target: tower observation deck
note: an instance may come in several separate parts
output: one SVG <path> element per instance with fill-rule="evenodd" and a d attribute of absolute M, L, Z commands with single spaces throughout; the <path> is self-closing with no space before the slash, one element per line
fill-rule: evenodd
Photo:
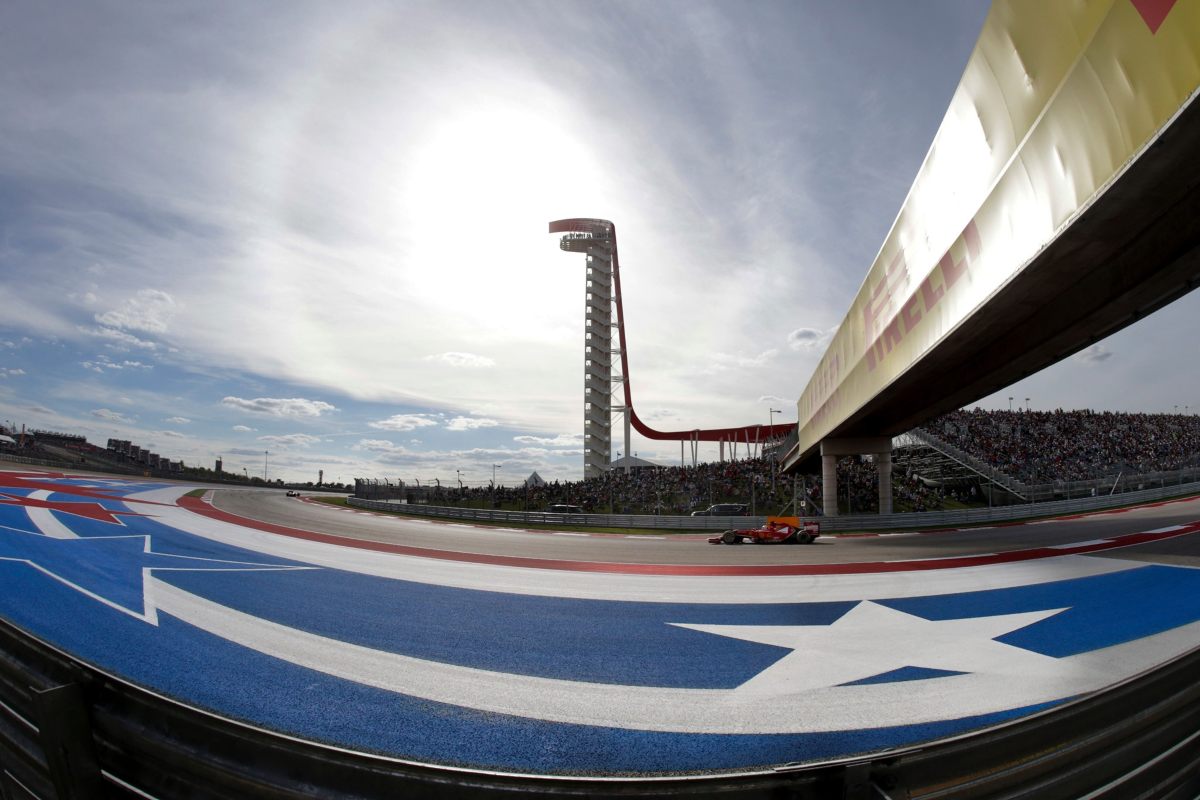
<path fill-rule="evenodd" d="M 574 218 L 549 222 L 549 232 L 561 234 L 560 247 L 563 251 L 586 254 L 584 373 L 584 478 L 599 476 L 609 468 L 613 460 L 613 416 L 620 414 L 624 429 L 624 454 L 630 456 L 631 427 L 647 439 L 679 441 L 691 443 L 693 464 L 696 460 L 698 442 L 720 442 L 724 454 L 724 444 L 756 446 L 794 434 L 797 429 L 794 423 L 680 431 L 659 431 L 641 422 L 634 409 L 629 378 L 628 354 L 623 313 L 616 229 L 612 221 L 592 218 Z M 614 372 L 614 357 L 619 357 L 619 372 Z M 612 401 L 619 388 L 621 392 L 619 404 Z"/>

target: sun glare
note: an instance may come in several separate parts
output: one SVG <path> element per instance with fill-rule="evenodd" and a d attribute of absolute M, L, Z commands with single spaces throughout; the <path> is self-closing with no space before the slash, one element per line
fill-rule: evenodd
<path fill-rule="evenodd" d="M 603 213 L 597 206 L 604 190 L 602 174 L 586 147 L 552 118 L 516 108 L 471 108 L 434 124 L 425 140 L 412 151 L 409 168 L 401 184 L 400 214 L 409 240 L 415 243 L 415 267 L 430 279 L 421 281 L 428 300 L 451 295 L 463 304 L 503 304 L 507 310 L 528 312 L 513 316 L 505 329 L 514 332 L 525 324 L 536 325 L 547 321 L 537 311 L 549 304 L 577 309 L 578 292 L 562 295 L 564 264 L 552 258 L 557 254 L 548 244 L 547 221 L 562 216 Z M 571 281 L 580 290 L 583 283 Z"/>

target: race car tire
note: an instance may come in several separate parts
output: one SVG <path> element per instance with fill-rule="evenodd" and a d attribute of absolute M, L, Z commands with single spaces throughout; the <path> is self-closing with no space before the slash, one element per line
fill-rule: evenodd
<path fill-rule="evenodd" d="M 721 537 L 721 541 L 726 544 L 734 544 L 739 541 L 737 536 L 731 529 L 723 533 Z"/>

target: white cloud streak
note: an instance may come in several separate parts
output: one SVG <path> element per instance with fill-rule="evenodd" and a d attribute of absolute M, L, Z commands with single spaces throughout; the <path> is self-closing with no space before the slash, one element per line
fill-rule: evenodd
<path fill-rule="evenodd" d="M 109 422 L 115 422 L 129 424 L 133 423 L 134 419 L 115 411 L 105 408 L 90 411 L 91 416 Z"/>
<path fill-rule="evenodd" d="M 233 396 L 227 396 L 220 402 L 227 407 L 259 415 L 297 419 L 321 417 L 324 413 L 336 411 L 336 407 L 323 401 L 298 398 L 265 398 L 245 399 Z"/>
<path fill-rule="evenodd" d="M 492 358 L 469 353 L 455 352 L 447 352 L 437 355 L 430 355 L 425 357 L 425 361 L 439 362 L 455 368 L 486 368 L 495 366 L 495 362 Z"/>
<path fill-rule="evenodd" d="M 97 315 L 94 319 L 104 327 L 160 334 L 167 331 L 169 321 L 176 309 L 176 303 L 173 297 L 166 292 L 155 289 L 142 289 L 116 309 Z"/>
<path fill-rule="evenodd" d="M 400 414 L 385 419 L 368 423 L 370 428 L 400 432 L 405 432 L 438 425 L 437 419 L 430 415 L 420 414 Z"/>
<path fill-rule="evenodd" d="M 257 440 L 276 447 L 286 448 L 297 447 L 308 447 L 321 441 L 320 437 L 302 433 L 294 433 L 285 435 L 266 435 L 257 437 Z"/>
<path fill-rule="evenodd" d="M 463 417 L 459 416 L 452 419 L 445 426 L 446 430 L 453 431 L 470 431 L 488 428 L 497 427 L 500 423 L 493 419 L 485 418 Z"/>

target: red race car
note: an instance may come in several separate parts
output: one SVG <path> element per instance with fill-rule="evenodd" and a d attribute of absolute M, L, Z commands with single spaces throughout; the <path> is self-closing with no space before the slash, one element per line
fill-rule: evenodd
<path fill-rule="evenodd" d="M 783 542 L 807 544 L 811 543 L 820 535 L 819 522 L 801 522 L 795 517 L 769 517 L 763 527 L 752 529 L 733 529 L 724 531 L 721 535 L 709 538 L 708 542 L 712 544 L 736 544 L 748 541 L 752 543 L 776 543 Z"/>

